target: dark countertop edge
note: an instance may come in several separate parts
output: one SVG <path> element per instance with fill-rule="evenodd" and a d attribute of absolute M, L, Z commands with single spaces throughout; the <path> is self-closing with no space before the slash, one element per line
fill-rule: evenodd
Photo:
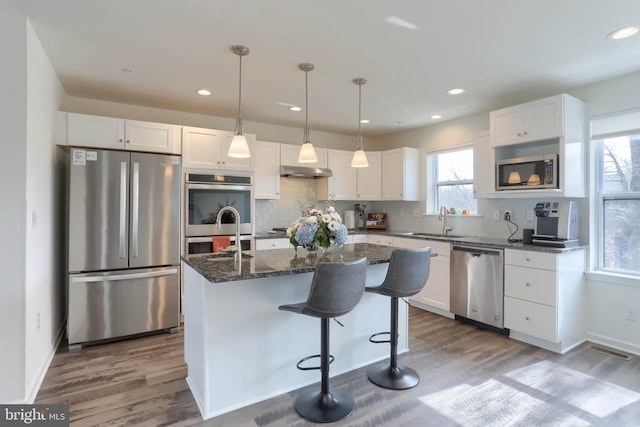
<path fill-rule="evenodd" d="M 245 280 L 264 278 L 285 276 L 299 274 L 314 272 L 315 268 L 314 266 L 285 270 L 270 271 L 246 274 L 239 276 L 211 277 L 203 271 L 189 259 L 194 257 L 193 256 L 189 257 L 182 256 L 181 259 L 183 261 L 210 282 L 213 283 L 220 283 Z M 385 260 L 373 260 L 375 261 L 368 260 L 366 265 L 371 265 L 388 263 L 389 259 Z"/>
<path fill-rule="evenodd" d="M 498 239 L 486 237 L 471 236 L 465 237 L 452 237 L 436 235 L 413 235 L 408 232 L 392 231 L 354 231 L 350 230 L 349 235 L 356 235 L 382 234 L 409 239 L 438 241 L 469 245 L 491 247 L 505 249 L 525 250 L 529 251 L 553 253 L 563 253 L 587 248 L 587 245 L 580 245 L 575 247 L 563 248 L 548 246 L 525 244 L 521 242 L 515 242 L 511 243 L 504 239 Z M 285 232 L 268 233 L 266 232 L 260 232 L 255 234 L 255 239 L 264 239 L 287 238 Z"/>

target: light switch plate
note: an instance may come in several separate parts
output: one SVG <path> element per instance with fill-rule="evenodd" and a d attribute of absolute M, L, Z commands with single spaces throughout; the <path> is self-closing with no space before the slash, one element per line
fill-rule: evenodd
<path fill-rule="evenodd" d="M 500 220 L 500 211 L 501 210 L 497 209 L 493 211 L 493 220 Z"/>
<path fill-rule="evenodd" d="M 526 212 L 526 220 L 529 221 L 534 221 L 535 219 L 535 214 L 534 210 L 528 209 Z"/>

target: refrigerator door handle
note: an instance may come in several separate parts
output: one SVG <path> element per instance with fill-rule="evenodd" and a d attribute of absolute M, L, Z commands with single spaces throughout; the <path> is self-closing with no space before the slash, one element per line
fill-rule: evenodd
<path fill-rule="evenodd" d="M 173 275 L 178 273 L 178 269 L 172 269 L 141 273 L 120 274 L 93 276 L 87 276 L 71 277 L 71 282 L 76 283 L 88 283 L 93 282 L 116 281 L 136 279 L 156 277 Z"/>
<path fill-rule="evenodd" d="M 126 234 L 127 192 L 127 162 L 120 162 L 120 201 L 119 224 L 119 255 L 120 259 L 126 259 Z"/>
<path fill-rule="evenodd" d="M 132 258 L 138 258 L 139 252 L 139 189 L 140 173 L 139 168 L 140 164 L 137 162 L 133 162 L 132 187 L 132 236 L 131 247 L 132 245 L 131 254 Z"/>

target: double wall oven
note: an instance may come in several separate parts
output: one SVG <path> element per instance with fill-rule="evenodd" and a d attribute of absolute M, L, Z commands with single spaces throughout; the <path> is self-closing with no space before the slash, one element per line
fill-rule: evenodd
<path fill-rule="evenodd" d="M 185 255 L 213 253 L 213 237 L 218 236 L 229 236 L 231 245 L 235 245 L 235 227 L 233 214 L 227 212 L 222 215 L 220 229 L 215 226 L 219 210 L 225 206 L 232 206 L 237 209 L 240 214 L 240 224 L 241 246 L 244 251 L 253 249 L 253 238 L 254 226 L 252 221 L 255 207 L 252 181 L 252 176 L 236 176 L 217 174 L 202 174 L 186 173 L 185 178 Z"/>

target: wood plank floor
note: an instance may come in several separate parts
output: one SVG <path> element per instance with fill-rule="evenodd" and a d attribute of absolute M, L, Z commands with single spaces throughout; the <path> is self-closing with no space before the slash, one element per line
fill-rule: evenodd
<path fill-rule="evenodd" d="M 354 412 L 344 420 L 333 424 L 341 426 L 529 426 L 640 426 L 640 357 L 633 357 L 628 361 L 590 349 L 587 343 L 564 355 L 559 355 L 465 324 L 411 307 L 410 312 L 410 353 L 400 356 L 400 362 L 417 370 L 421 377 L 420 385 L 410 390 L 394 391 L 378 388 L 367 380 L 365 367 L 332 379 L 332 387 L 348 390 L 357 402 Z M 182 332 L 175 334 L 162 334 L 84 348 L 81 352 L 67 352 L 64 344 L 55 356 L 35 403 L 69 403 L 71 426 L 147 426 L 217 426 L 244 427 L 303 426 L 312 425 L 299 417 L 292 406 L 297 390 L 203 422 L 185 380 L 187 370 L 183 358 L 183 336 Z"/>

